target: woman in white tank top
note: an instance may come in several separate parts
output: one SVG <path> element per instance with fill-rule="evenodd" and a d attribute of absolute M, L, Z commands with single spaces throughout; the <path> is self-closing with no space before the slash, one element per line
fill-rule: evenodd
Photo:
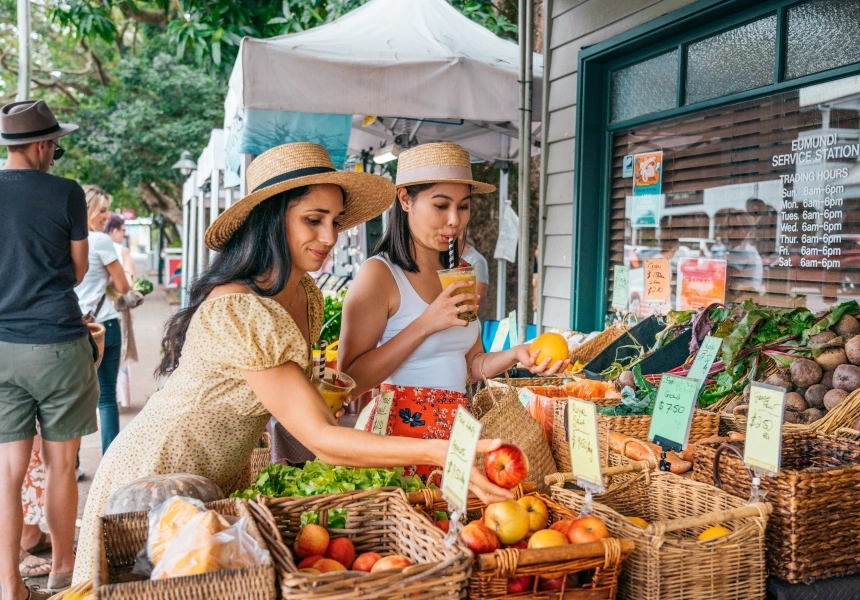
<path fill-rule="evenodd" d="M 456 283 L 443 290 L 436 271 L 459 265 L 459 254 L 455 251 L 454 265 L 449 265 L 448 239 L 458 239 L 469 222 L 472 195 L 493 192 L 496 187 L 472 180 L 469 154 L 456 144 L 440 143 L 422 145 L 400 154 L 396 183 L 397 195 L 389 226 L 373 257 L 364 264 L 346 296 L 339 348 L 339 368 L 356 380 L 356 395 L 378 386 L 395 394 L 386 429 L 388 435 L 447 440 L 457 406 L 468 407 L 467 384 L 505 371 L 520 362 L 535 374 L 552 375 L 564 369 L 568 361 L 536 365 L 525 344 L 497 353 L 483 353 L 478 321 L 466 322 L 459 317 L 461 312 L 478 310 L 476 295 L 458 293 L 467 283 Z M 419 474 L 425 481 L 435 468 L 428 465 L 406 465 L 407 474 Z M 375 402 L 365 429 L 370 430 L 376 408 Z"/>

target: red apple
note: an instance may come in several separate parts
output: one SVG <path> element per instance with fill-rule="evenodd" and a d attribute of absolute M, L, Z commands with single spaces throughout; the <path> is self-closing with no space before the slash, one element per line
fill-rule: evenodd
<path fill-rule="evenodd" d="M 464 542 L 469 549 L 476 554 L 480 554 L 492 552 L 500 548 L 500 542 L 496 535 L 481 521 L 473 521 L 465 526 L 460 534 Z"/>
<path fill-rule="evenodd" d="M 380 554 L 373 552 L 368 552 L 360 555 L 356 558 L 352 566 L 352 570 L 365 572 L 369 573 L 375 563 L 379 561 L 382 557 Z"/>
<path fill-rule="evenodd" d="M 515 594 L 524 592 L 533 589 L 534 577 L 530 576 L 521 576 L 509 579 L 507 592 L 510 594 Z"/>
<path fill-rule="evenodd" d="M 314 563 L 325 557 L 321 555 L 313 555 L 304 559 L 296 565 L 298 569 L 300 569 L 312 567 Z"/>
<path fill-rule="evenodd" d="M 525 538 L 529 531 L 529 515 L 527 510 L 515 500 L 510 499 L 491 504 L 484 511 L 484 524 L 495 533 L 501 543 L 506 544 L 512 544 Z"/>
<path fill-rule="evenodd" d="M 545 529 L 548 525 L 549 515 L 546 504 L 538 498 L 533 496 L 524 496 L 517 501 L 527 510 L 529 516 L 529 531 L 534 532 Z"/>
<path fill-rule="evenodd" d="M 309 524 L 300 529 L 295 541 L 294 548 L 296 555 L 303 559 L 315 555 L 319 555 L 324 556 L 330 540 L 329 532 L 321 525 Z"/>
<path fill-rule="evenodd" d="M 345 571 L 347 570 L 345 566 L 339 562 L 328 558 L 322 558 L 313 564 L 312 568 L 316 569 L 322 573 L 338 571 Z"/>
<path fill-rule="evenodd" d="M 397 555 L 387 556 L 382 558 L 374 564 L 370 572 L 373 573 L 394 569 L 400 569 L 411 566 L 413 563 L 408 558 Z"/>
<path fill-rule="evenodd" d="M 509 489 L 514 487 L 526 479 L 529 471 L 528 457 L 514 444 L 504 444 L 487 454 L 484 463 L 484 471 L 490 481 L 501 487 Z"/>
<path fill-rule="evenodd" d="M 569 530 L 574 521 L 570 519 L 565 519 L 558 521 L 554 522 L 550 527 L 550 529 L 558 531 L 562 533 L 567 536 L 569 534 Z"/>
<path fill-rule="evenodd" d="M 594 516 L 583 516 L 575 520 L 568 531 L 568 537 L 571 543 L 578 544 L 594 542 L 609 537 L 608 530 L 602 521 L 598 518 Z"/>
<path fill-rule="evenodd" d="M 324 556 L 337 561 L 343 565 L 348 569 L 351 569 L 355 560 L 355 549 L 353 543 L 347 538 L 337 538 L 331 540 Z"/>
<path fill-rule="evenodd" d="M 562 589 L 563 587 L 568 588 L 572 587 L 569 582 L 565 585 L 567 577 L 563 575 L 563 576 L 552 578 L 539 578 L 538 591 L 549 591 Z"/>
<path fill-rule="evenodd" d="M 435 526 L 447 533 L 449 530 L 450 525 L 450 521 L 446 520 L 438 520 L 434 522 Z"/>
<path fill-rule="evenodd" d="M 528 548 L 528 544 L 525 540 L 521 540 L 513 544 L 503 546 L 506 548 L 522 549 L 526 549 Z"/>
<path fill-rule="evenodd" d="M 568 538 L 562 533 L 558 531 L 550 529 L 546 529 L 537 532 L 532 535 L 528 543 L 528 548 L 545 548 L 569 544 Z"/>

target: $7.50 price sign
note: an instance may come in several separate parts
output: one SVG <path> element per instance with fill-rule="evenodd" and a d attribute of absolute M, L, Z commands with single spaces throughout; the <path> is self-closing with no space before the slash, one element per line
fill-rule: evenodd
<path fill-rule="evenodd" d="M 568 398 L 568 434 L 570 455 L 573 474 L 579 482 L 584 482 L 600 493 L 604 488 L 600 461 L 596 405 L 592 402 Z"/>
<path fill-rule="evenodd" d="M 451 432 L 448 450 L 445 462 L 442 480 L 442 493 L 446 500 L 459 512 L 465 512 L 468 498 L 468 490 L 471 471 L 474 464 L 477 446 L 480 436 L 482 427 L 480 422 L 462 407 L 458 407 Z"/>
<path fill-rule="evenodd" d="M 666 450 L 671 449 L 679 451 L 686 447 L 693 415 L 694 407 L 698 394 L 700 381 L 695 379 L 663 374 L 659 388 L 652 416 L 648 437 L 652 441 L 660 445 Z"/>
<path fill-rule="evenodd" d="M 781 460 L 782 426 L 785 404 L 785 390 L 782 388 L 754 382 L 751 387 L 744 453 L 744 462 L 752 470 L 775 476 L 779 475 Z"/>

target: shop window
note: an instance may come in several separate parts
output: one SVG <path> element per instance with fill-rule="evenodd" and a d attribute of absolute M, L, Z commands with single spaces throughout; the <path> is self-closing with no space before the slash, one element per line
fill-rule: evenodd
<path fill-rule="evenodd" d="M 815 0 L 806 3 L 790 7 L 787 12 L 787 46 L 785 77 L 791 79 L 854 63 L 860 62 L 860 0 Z"/>
<path fill-rule="evenodd" d="M 777 18 L 773 15 L 736 28 L 689 45 L 686 53 L 685 104 L 691 104 L 771 84 L 773 80 L 776 51 L 776 40 Z"/>
<path fill-rule="evenodd" d="M 675 108 L 676 97 L 678 70 L 678 51 L 674 50 L 642 62 L 612 72 L 611 109 L 611 121 L 616 122 Z"/>
<path fill-rule="evenodd" d="M 726 301 L 737 302 L 751 298 L 764 305 L 788 307 L 805 305 L 816 312 L 841 301 L 860 300 L 860 87 L 852 77 L 615 131 L 612 136 L 609 274 L 616 263 L 630 266 L 629 286 L 634 309 L 644 297 L 643 260 L 658 257 L 668 258 L 673 278 L 671 309 L 679 307 L 690 298 L 677 292 L 678 264 L 689 257 L 726 260 Z M 661 175 L 658 182 L 634 189 L 634 179 L 625 173 L 626 155 L 633 155 L 635 163 Z M 655 309 L 641 303 L 640 315 Z"/>

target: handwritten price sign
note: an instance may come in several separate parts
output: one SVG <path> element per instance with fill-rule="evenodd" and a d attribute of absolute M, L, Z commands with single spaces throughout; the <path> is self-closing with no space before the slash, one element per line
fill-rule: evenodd
<path fill-rule="evenodd" d="M 622 311 L 626 311 L 628 307 L 629 295 L 629 268 L 622 265 L 615 265 L 614 270 L 613 292 L 612 297 L 611 306 L 617 310 Z"/>
<path fill-rule="evenodd" d="M 604 489 L 602 474 L 600 463 L 596 403 L 568 398 L 568 435 L 572 468 L 573 474 L 580 482 L 584 482 L 600 491 Z"/>
<path fill-rule="evenodd" d="M 458 407 L 451 433 L 442 479 L 442 493 L 446 500 L 457 510 L 462 512 L 466 511 L 470 473 L 475 461 L 476 449 L 480 436 L 482 427 L 479 421 L 461 407 Z"/>
<path fill-rule="evenodd" d="M 664 374 L 659 387 L 649 430 L 648 438 L 666 449 L 682 450 L 687 444 L 696 400 L 700 384 L 699 380 Z"/>
<path fill-rule="evenodd" d="M 707 377 L 710 369 L 721 347 L 722 339 L 717 337 L 710 336 L 706 336 L 701 346 L 698 351 L 688 374 L 688 378 L 700 380 L 703 384 Z"/>
<path fill-rule="evenodd" d="M 645 260 L 645 298 L 646 302 L 657 303 L 668 303 L 670 298 L 670 290 L 671 278 L 668 260 L 664 258 Z"/>
<path fill-rule="evenodd" d="M 781 463 L 782 426 L 785 404 L 785 390 L 782 388 L 754 382 L 751 387 L 744 454 L 744 462 L 751 469 L 778 477 Z"/>
<path fill-rule="evenodd" d="M 383 393 L 378 401 L 372 424 L 371 432 L 380 435 L 385 435 L 387 432 L 387 427 L 391 408 L 394 396 L 393 392 L 388 391 Z"/>

